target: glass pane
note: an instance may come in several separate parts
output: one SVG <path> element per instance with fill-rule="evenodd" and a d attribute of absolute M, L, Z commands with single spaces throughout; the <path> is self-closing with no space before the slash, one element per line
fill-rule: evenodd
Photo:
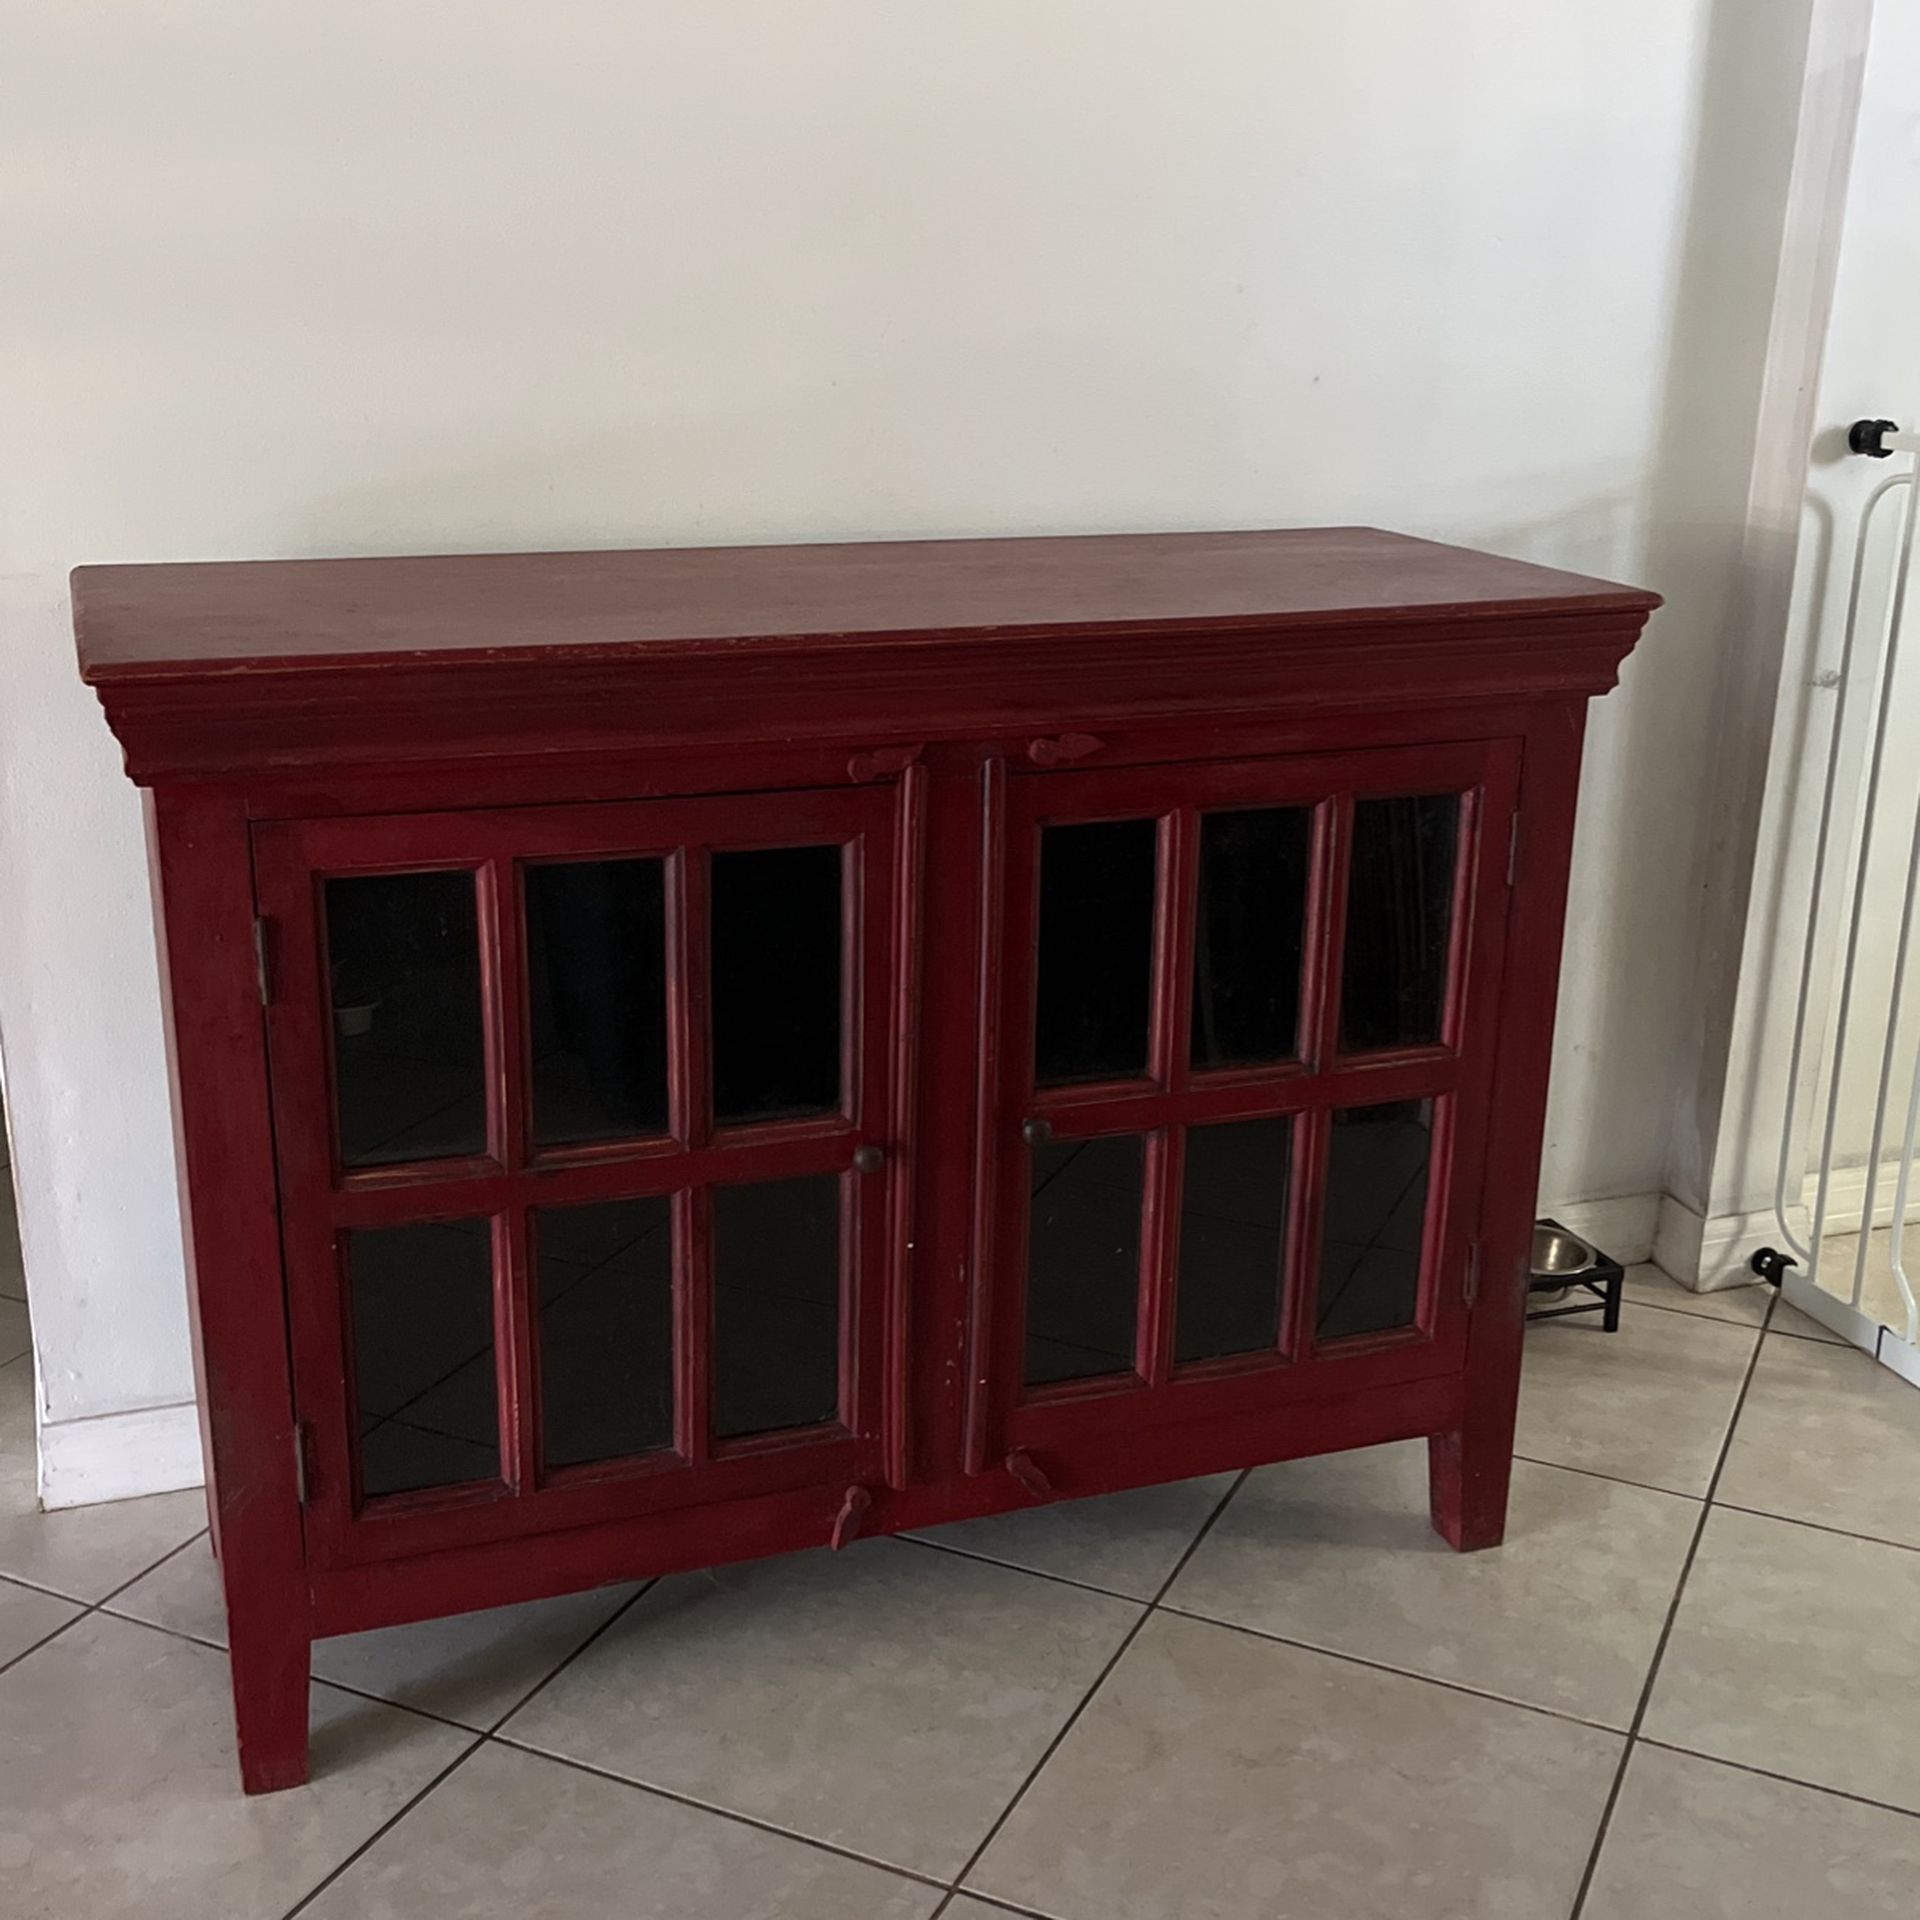
<path fill-rule="evenodd" d="M 1439 1042 L 1442 1033 L 1460 797 L 1450 795 L 1360 800 L 1355 804 L 1340 1017 L 1340 1045 L 1348 1052 Z"/>
<path fill-rule="evenodd" d="M 537 1145 L 550 1146 L 659 1133 L 667 1128 L 666 993 L 663 864 L 657 859 L 531 865 L 524 872 L 534 1138 Z"/>
<path fill-rule="evenodd" d="M 468 870 L 334 878 L 324 882 L 340 1159 L 348 1168 L 486 1151 L 484 1052 L 474 874 Z"/>
<path fill-rule="evenodd" d="M 761 1184 L 716 1188 L 712 1193 L 714 1321 L 713 1425 L 716 1437 L 723 1439 L 835 1421 L 839 1407 L 840 1262 L 839 1179 L 831 1174 Z"/>
<path fill-rule="evenodd" d="M 1025 1380 L 1032 1385 L 1134 1371 L 1143 1189 L 1143 1140 L 1138 1136 L 1117 1136 L 1089 1141 L 1050 1142 L 1032 1151 L 1025 1357 Z"/>
<path fill-rule="evenodd" d="M 1433 1111 L 1431 1101 L 1411 1101 L 1335 1112 L 1331 1123 L 1316 1320 L 1316 1338 L 1328 1340 L 1410 1326 L 1417 1318 L 1422 1238 L 1429 1181 Z"/>
<path fill-rule="evenodd" d="M 1291 1121 L 1284 1117 L 1191 1128 L 1186 1135 L 1174 1354 L 1179 1363 L 1273 1349 L 1278 1340 L 1284 1241 L 1289 1197 Z"/>
<path fill-rule="evenodd" d="M 666 1196 L 535 1211 L 534 1223 L 544 1464 L 554 1468 L 628 1456 L 673 1444 L 673 1357 L 670 1206 Z M 617 1249 L 597 1265 L 579 1259 L 579 1249 L 599 1242 Z"/>
<path fill-rule="evenodd" d="M 1203 815 L 1200 824 L 1194 995 L 1192 1013 L 1192 1062 L 1198 1069 L 1290 1059 L 1296 1053 L 1311 822 L 1308 810 L 1291 808 Z"/>
<path fill-rule="evenodd" d="M 1041 835 L 1036 1023 L 1036 1079 L 1042 1085 L 1143 1075 L 1147 1068 L 1158 831 L 1156 820 L 1048 826 Z"/>
<path fill-rule="evenodd" d="M 836 1111 L 841 1105 L 842 848 L 822 846 L 714 854 L 711 865 L 711 1001 L 715 1119 L 724 1124 Z"/>
<path fill-rule="evenodd" d="M 362 1489 L 369 1496 L 499 1477 L 499 1455 L 494 1363 L 491 1237 L 486 1220 L 353 1230 L 346 1235 Z"/>

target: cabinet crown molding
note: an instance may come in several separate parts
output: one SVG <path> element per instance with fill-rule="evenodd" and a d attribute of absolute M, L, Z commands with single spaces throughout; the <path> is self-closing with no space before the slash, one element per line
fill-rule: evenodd
<path fill-rule="evenodd" d="M 1065 707 L 1087 722 L 1258 710 L 1349 712 L 1608 690 L 1658 595 L 1373 528 L 1338 529 L 80 567 L 71 582 L 81 665 L 139 783 L 326 767 L 908 735 L 917 740 L 1025 736 Z"/>

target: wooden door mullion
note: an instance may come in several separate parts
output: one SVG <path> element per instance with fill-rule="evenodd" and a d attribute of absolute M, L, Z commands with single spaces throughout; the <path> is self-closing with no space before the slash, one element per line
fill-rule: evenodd
<path fill-rule="evenodd" d="M 495 1364 L 502 1477 L 515 1492 L 529 1492 L 539 1484 L 541 1443 L 539 1402 L 536 1252 L 532 1244 L 531 1209 L 515 1206 L 494 1216 L 491 1243 L 496 1281 Z"/>
<path fill-rule="evenodd" d="M 1165 1092 L 1172 1115 L 1179 1113 L 1191 1073 L 1190 1040 L 1195 964 L 1194 931 L 1198 888 L 1198 813 L 1185 805 L 1161 817 L 1159 833 L 1159 883 L 1156 896 L 1149 1060 L 1152 1077 Z M 1162 1386 L 1171 1374 L 1175 1324 L 1180 1205 L 1185 1129 L 1175 1121 L 1151 1132 L 1146 1139 L 1136 1369 L 1149 1386 Z"/>
<path fill-rule="evenodd" d="M 484 860 L 475 875 L 482 989 L 487 1111 L 486 1135 L 493 1158 L 512 1177 L 526 1166 L 530 1150 L 531 1114 L 523 905 L 519 864 L 508 856 Z M 495 1370 L 502 1480 L 517 1492 L 537 1485 L 539 1446 L 535 1345 L 535 1295 L 529 1210 L 516 1202 L 493 1213 L 490 1239 L 494 1290 Z"/>
<path fill-rule="evenodd" d="M 1197 896 L 1198 815 L 1191 807 L 1182 807 L 1163 817 L 1159 824 L 1159 883 L 1155 898 L 1153 977 L 1149 1054 L 1151 1079 L 1175 1094 L 1185 1087 L 1190 1075 L 1190 1025 L 1194 987 L 1193 930 Z"/>
<path fill-rule="evenodd" d="M 880 1264 L 886 1296 L 877 1316 L 881 1331 L 880 1419 L 887 1484 L 902 1491 L 910 1484 L 913 1445 L 912 1404 L 914 1261 L 919 1125 L 918 1082 L 922 1019 L 923 873 L 928 830 L 928 777 L 926 767 L 916 764 L 903 771 L 892 854 L 892 910 L 882 928 L 891 967 L 890 994 L 885 998 L 892 1032 L 883 1035 L 892 1139 L 887 1142 L 885 1253 Z"/>
<path fill-rule="evenodd" d="M 689 1151 L 706 1146 L 712 1135 L 710 947 L 710 856 L 704 846 L 686 846 L 671 856 L 668 869 L 669 1127 L 675 1138 Z M 710 1186 L 680 1185 L 670 1198 L 675 1449 L 693 1466 L 712 1458 L 712 1374 L 714 1331 L 711 1242 L 713 1211 Z"/>
<path fill-rule="evenodd" d="M 1292 1179 L 1281 1271 L 1281 1354 L 1289 1363 L 1303 1363 L 1313 1355 L 1325 1211 L 1325 1189 L 1330 1157 L 1331 1112 L 1345 1088 L 1333 1069 L 1338 1056 L 1341 968 L 1344 957 L 1355 800 L 1350 790 L 1322 801 L 1315 809 L 1301 1000 L 1301 1052 L 1314 1086 L 1314 1099 L 1295 1113 L 1292 1147 Z"/>
<path fill-rule="evenodd" d="M 1176 1323 L 1181 1194 L 1184 1175 L 1186 1127 L 1173 1123 L 1147 1136 L 1140 1300 L 1136 1347 L 1136 1369 L 1149 1388 L 1164 1387 L 1172 1373 Z"/>
<path fill-rule="evenodd" d="M 1466 963 L 1473 936 L 1476 907 L 1487 851 L 1483 843 L 1487 813 L 1487 794 L 1484 785 L 1477 785 L 1459 795 L 1455 837 L 1454 868 L 1449 895 L 1449 910 L 1439 1032 L 1447 1046 L 1458 1048 L 1465 1020 L 1468 967 Z"/>
<path fill-rule="evenodd" d="M 1314 1074 L 1292 1071 L 1262 1075 L 1247 1074 L 1219 1084 L 1192 1085 L 1182 1094 L 1142 1091 L 1047 1103 L 1040 1109 L 1055 1136 L 1064 1139 L 1101 1137 L 1118 1133 L 1147 1133 L 1164 1126 L 1183 1124 L 1207 1125 L 1305 1112 L 1315 1107 L 1384 1104 L 1404 1099 L 1441 1097 L 1461 1084 L 1461 1062 L 1453 1054 L 1436 1049 L 1401 1059 L 1385 1058 Z"/>
<path fill-rule="evenodd" d="M 714 1326 L 712 1240 L 713 1205 L 710 1186 L 681 1188 L 672 1195 L 672 1275 L 676 1449 L 690 1465 L 704 1465 L 713 1455 L 712 1415 Z"/>
<path fill-rule="evenodd" d="M 507 1175 L 490 1166 L 427 1178 L 350 1186 L 330 1197 L 331 1222 L 337 1228 L 409 1225 L 499 1211 L 515 1204 L 549 1207 L 584 1206 L 669 1193 L 677 1187 L 724 1178 L 782 1179 L 840 1170 L 851 1162 L 857 1136 L 845 1120 L 836 1116 L 829 1125 L 761 1129 L 751 1141 L 732 1141 L 691 1151 L 670 1143 L 623 1155 L 598 1154 L 577 1164 Z"/>
<path fill-rule="evenodd" d="M 1355 800 L 1351 793 L 1341 793 L 1324 803 L 1316 843 L 1305 988 L 1303 1002 L 1304 1055 L 1312 1072 L 1329 1071 L 1338 1057 L 1342 967 L 1344 963 Z"/>
<path fill-rule="evenodd" d="M 1282 1251 L 1280 1352 L 1285 1360 L 1299 1364 L 1312 1356 L 1314 1344 L 1331 1129 L 1331 1108 L 1323 1105 L 1302 1112 L 1294 1117 L 1287 1229 Z"/>
<path fill-rule="evenodd" d="M 710 990 L 710 855 L 704 846 L 688 846 L 677 851 L 668 862 L 668 886 L 669 1124 L 672 1135 L 688 1148 L 703 1148 L 711 1139 L 713 1124 L 711 1079 Z"/>
<path fill-rule="evenodd" d="M 492 1155 L 510 1173 L 525 1168 L 530 1153 L 531 1105 L 523 901 L 519 865 L 509 857 L 487 860 L 476 875 L 479 896 L 477 915 L 483 998 L 488 1111 L 487 1137 Z"/>
<path fill-rule="evenodd" d="M 1012 1129 L 1031 1057 L 1037 914 L 1032 850 L 1038 828 L 1010 831 L 1007 762 L 996 754 L 981 768 L 979 802 L 979 939 L 976 962 L 976 1064 L 973 1181 L 969 1224 L 972 1269 L 965 1350 L 968 1370 L 962 1418 L 962 1465 L 970 1476 L 986 1472 L 998 1426 L 1019 1394 L 1018 1364 L 1026 1308 L 1021 1260 L 1027 1233 L 1027 1181 L 1002 1182 L 1003 1170 L 1029 1165 Z M 1019 983 L 1010 1003 L 1007 980 Z"/>

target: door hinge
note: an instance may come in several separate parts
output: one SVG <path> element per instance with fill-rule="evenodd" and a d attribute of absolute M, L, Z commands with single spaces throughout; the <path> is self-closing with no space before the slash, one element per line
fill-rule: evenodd
<path fill-rule="evenodd" d="M 303 1509 L 308 1503 L 308 1431 L 305 1422 L 295 1421 L 292 1432 L 294 1467 L 297 1502 Z"/>
<path fill-rule="evenodd" d="M 256 978 L 260 1001 L 264 1008 L 272 1004 L 272 985 L 268 928 L 268 922 L 264 916 L 256 916 L 253 929 Z"/>
<path fill-rule="evenodd" d="M 1470 1311 L 1475 1306 L 1479 1289 L 1481 1257 L 1480 1243 L 1477 1239 L 1469 1242 L 1466 1258 L 1463 1285 L 1463 1297 L 1466 1308 Z"/>
<path fill-rule="evenodd" d="M 1507 852 L 1506 881 L 1507 886 L 1510 890 L 1515 882 L 1518 849 L 1520 837 L 1521 816 L 1517 809 L 1510 817 L 1509 845 Z"/>

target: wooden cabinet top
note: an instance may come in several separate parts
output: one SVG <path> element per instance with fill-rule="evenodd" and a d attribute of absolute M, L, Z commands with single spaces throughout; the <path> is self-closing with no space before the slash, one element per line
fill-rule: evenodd
<path fill-rule="evenodd" d="M 682 733 L 682 702 L 697 696 L 710 706 L 722 683 L 751 702 L 781 679 L 780 732 L 859 732 L 882 720 L 887 698 L 948 716 L 950 733 L 975 726 L 961 683 L 990 685 L 1010 718 L 1124 702 L 1142 711 L 1259 699 L 1277 671 L 1323 700 L 1343 677 L 1372 702 L 1429 698 L 1436 672 L 1458 697 L 1499 690 L 1493 657 L 1529 645 L 1523 690 L 1602 691 L 1658 596 L 1631 588 L 1374 528 L 79 567 L 71 581 L 82 677 L 98 688 L 138 779 L 343 757 L 312 731 L 329 702 L 353 703 L 376 737 L 398 738 L 379 708 L 431 730 L 460 720 L 441 748 L 500 752 L 499 723 L 510 708 L 521 730 L 562 723 L 575 708 L 645 695 L 650 736 Z M 1413 638 L 1434 654 L 1426 675 L 1392 671 Z"/>
<path fill-rule="evenodd" d="M 1151 627 L 1285 629 L 1376 622 L 1386 615 L 1498 617 L 1539 611 L 1645 612 L 1656 597 L 1604 582 L 1371 528 L 1239 532 L 87 567 L 73 573 L 75 619 L 83 668 L 90 682 L 308 662 L 563 650 L 568 654 L 691 643 L 1080 632 Z"/>

